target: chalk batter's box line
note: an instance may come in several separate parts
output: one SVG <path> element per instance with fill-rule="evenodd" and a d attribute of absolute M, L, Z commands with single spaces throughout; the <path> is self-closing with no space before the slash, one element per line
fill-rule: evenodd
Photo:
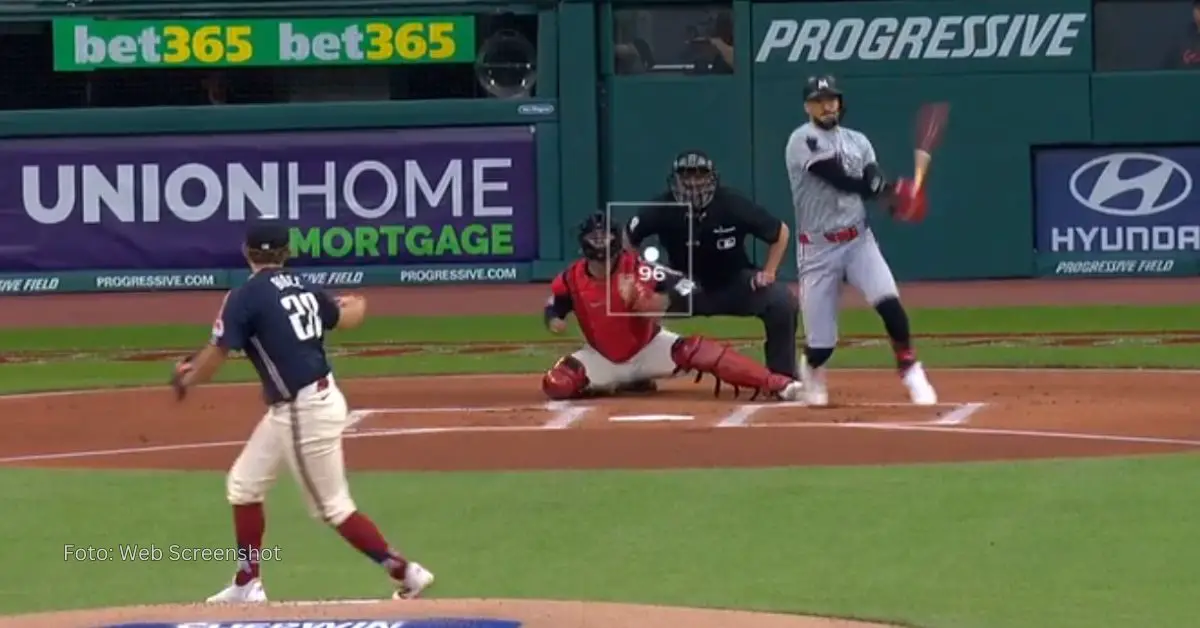
<path fill-rule="evenodd" d="M 951 434 L 985 436 L 996 436 L 1152 444 L 1195 447 L 1200 449 L 1200 440 L 1068 432 L 932 425 L 879 424 L 857 423 L 794 423 L 790 424 L 770 424 L 751 426 L 758 428 L 823 428 L 870 429 L 886 431 L 933 432 Z M 236 440 L 106 449 L 19 455 L 0 457 L 0 465 L 70 459 L 101 457 L 115 457 L 177 451 L 242 447 L 246 441 Z M 366 439 L 413 434 L 455 432 L 498 432 L 552 431 L 549 427 L 514 426 L 503 428 L 481 427 L 441 428 L 403 428 L 384 431 L 346 434 L 346 439 Z"/>
<path fill-rule="evenodd" d="M 826 422 L 799 421 L 793 422 L 756 422 L 757 410 L 770 410 L 776 408 L 798 408 L 809 407 L 808 403 L 801 401 L 760 404 L 755 412 L 750 413 L 741 421 L 733 424 L 717 426 L 723 428 L 736 427 L 747 428 L 804 427 L 831 427 L 890 426 L 898 428 L 905 427 L 935 426 L 948 427 L 965 427 L 971 416 L 990 405 L 984 402 L 943 402 L 922 406 L 901 402 L 864 402 L 837 404 L 814 410 L 820 412 L 842 408 L 852 409 L 857 408 L 925 408 L 932 411 L 947 410 L 931 419 L 922 421 L 896 421 L 864 422 L 860 421 Z"/>
<path fill-rule="evenodd" d="M 690 203 L 685 203 L 668 201 L 630 202 L 617 201 L 606 203 L 605 215 L 608 224 L 613 225 L 612 213 L 614 208 L 627 207 L 633 207 L 638 209 L 646 207 L 671 207 L 684 209 L 687 215 L 688 232 L 687 237 L 689 243 L 694 242 L 694 233 L 693 208 Z M 663 319 L 678 318 L 682 319 L 692 317 L 693 307 L 693 295 L 689 293 L 687 301 L 688 306 L 685 312 L 665 312 L 661 313 L 639 312 L 614 312 L 612 306 L 612 293 L 609 289 L 606 293 L 605 306 L 606 315 L 613 317 L 630 317 L 634 318 L 647 317 Z M 687 268 L 682 272 L 685 279 L 694 283 L 694 246 L 690 244 L 687 248 Z M 612 268 L 611 250 L 606 250 L 606 264 Z"/>
<path fill-rule="evenodd" d="M 368 416 L 383 414 L 409 414 L 432 413 L 457 413 L 461 414 L 514 412 L 529 411 L 540 411 L 553 412 L 558 409 L 547 404 L 530 404 L 528 405 L 491 406 L 461 406 L 439 407 L 399 407 L 364 409 L 354 410 L 353 412 Z"/>
<path fill-rule="evenodd" d="M 365 418 L 378 415 L 435 413 L 446 414 L 486 414 L 535 411 L 558 412 L 571 408 L 591 410 L 604 407 L 603 403 L 573 404 L 549 402 L 542 404 L 502 406 L 422 407 L 404 407 L 355 410 L 355 425 L 347 429 L 348 433 L 374 436 L 480 432 L 522 432 L 559 430 L 563 428 L 547 423 L 536 425 L 521 425 L 413 427 L 369 427 L 356 425 Z M 743 422 L 722 425 L 719 416 L 715 421 L 715 426 L 723 429 L 736 428 L 837 427 L 878 426 L 882 427 L 961 426 L 969 415 L 987 405 L 981 402 L 939 403 L 924 407 L 933 410 L 950 410 L 947 414 L 925 421 L 844 422 L 820 421 L 776 422 L 754 422 L 758 410 L 768 411 L 778 408 L 802 408 L 808 405 L 803 402 L 777 402 L 758 404 L 742 404 L 741 408 L 755 408 Z M 899 402 L 858 402 L 837 405 L 817 411 L 842 408 L 852 409 L 857 408 L 915 408 L 914 404 Z M 962 420 L 945 421 L 956 414 L 962 414 Z M 580 421 L 572 421 L 566 428 L 575 428 Z"/>

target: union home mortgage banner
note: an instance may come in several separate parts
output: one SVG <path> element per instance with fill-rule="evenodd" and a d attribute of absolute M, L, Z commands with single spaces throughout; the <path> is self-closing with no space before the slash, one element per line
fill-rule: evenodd
<path fill-rule="evenodd" d="M 1092 60 L 1092 10 L 1088 0 L 975 0 L 971 2 L 940 1 L 756 3 L 751 6 L 755 74 L 761 76 L 807 76 L 822 72 L 848 76 L 1004 72 L 1037 72 L 1090 71 Z"/>
<path fill-rule="evenodd" d="M 537 222 L 535 145 L 532 126 L 291 133 L 11 140 L 0 141 L 0 272 L 79 270 L 238 268 L 244 264 L 239 246 L 250 221 L 279 221 L 290 226 L 295 266 L 428 265 L 532 261 L 536 256 Z"/>

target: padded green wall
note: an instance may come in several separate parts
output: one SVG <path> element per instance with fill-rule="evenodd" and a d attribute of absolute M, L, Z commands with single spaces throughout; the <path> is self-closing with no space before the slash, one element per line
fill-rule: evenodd
<path fill-rule="evenodd" d="M 947 100 L 952 103 L 951 120 L 943 143 L 936 151 L 928 183 L 930 214 L 921 225 L 898 224 L 879 212 L 872 212 L 872 221 L 895 273 L 902 279 L 946 279 L 1023 276 L 1033 272 L 1029 156 L 1030 144 L 1087 142 L 1090 124 L 1085 113 L 1089 106 L 1088 75 L 1033 74 L 899 78 L 844 78 L 847 108 L 846 125 L 864 131 L 873 141 L 881 165 L 889 176 L 912 175 L 914 118 L 922 100 Z M 788 208 L 791 200 L 783 160 L 784 145 L 790 132 L 803 121 L 801 83 L 790 79 L 756 80 L 754 91 L 753 160 L 758 170 L 756 197 L 770 208 Z"/>
<path fill-rule="evenodd" d="M 803 120 L 800 89 L 806 76 L 830 71 L 841 76 L 850 112 L 845 123 L 871 136 L 886 172 L 893 176 L 911 173 L 913 116 L 922 101 L 947 100 L 953 104 L 948 132 L 935 156 L 929 186 L 930 216 L 922 225 L 899 225 L 876 212 L 873 223 L 898 276 L 907 280 L 1029 276 L 1033 270 L 1030 154 L 1033 146 L 1200 143 L 1200 79 L 1188 72 L 1092 73 L 1091 6 L 1083 0 L 902 0 L 863 2 L 733 2 L 737 54 L 733 76 L 611 75 L 612 7 L 647 7 L 627 0 L 599 3 L 573 0 L 524 8 L 540 12 L 539 66 L 543 74 L 541 102 L 553 106 L 552 113 L 536 116 L 522 114 L 513 103 L 496 100 L 255 106 L 216 109 L 102 110 L 0 112 L 0 136 L 172 133 L 370 127 L 531 123 L 540 126 L 538 158 L 544 175 L 540 188 L 542 277 L 574 255 L 574 225 L 608 201 L 638 201 L 662 191 L 671 157 L 688 147 L 706 150 L 716 159 L 725 183 L 744 190 L 777 215 L 790 219 L 791 212 L 782 152 L 788 133 Z M 1045 56 L 1031 43 L 1033 54 L 981 61 L 971 58 L 789 63 L 786 50 L 756 64 L 755 51 L 772 20 L 909 18 L 998 13 L 1048 15 L 1087 12 L 1087 25 L 1068 55 Z M 429 10 L 422 4 L 373 0 L 372 12 Z M 438 2 L 438 6 L 464 12 L 499 9 L 500 3 Z M 784 277 L 795 277 L 791 254 Z"/>

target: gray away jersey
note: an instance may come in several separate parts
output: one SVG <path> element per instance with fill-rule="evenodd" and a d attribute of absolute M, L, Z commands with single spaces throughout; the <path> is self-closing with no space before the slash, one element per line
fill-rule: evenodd
<path fill-rule="evenodd" d="M 836 156 L 849 176 L 862 176 L 866 165 L 877 160 L 871 141 L 862 133 L 839 125 L 831 129 L 823 129 L 808 122 L 793 131 L 786 145 L 786 165 L 791 187 L 797 233 L 820 233 L 834 231 L 863 223 L 866 217 L 866 209 L 862 198 L 857 194 L 842 192 L 808 171 L 809 164 Z"/>

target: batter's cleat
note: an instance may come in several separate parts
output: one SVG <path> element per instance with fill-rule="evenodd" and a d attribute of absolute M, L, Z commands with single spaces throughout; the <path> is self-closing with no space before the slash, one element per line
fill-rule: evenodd
<path fill-rule="evenodd" d="M 936 393 L 929 380 L 920 362 L 916 362 L 905 370 L 902 374 L 902 380 L 909 393 L 911 402 L 918 405 L 934 405 L 938 401 Z"/>
<path fill-rule="evenodd" d="M 256 578 L 243 585 L 231 584 L 220 592 L 206 599 L 206 603 L 263 603 L 268 601 L 262 582 Z"/>
<path fill-rule="evenodd" d="M 396 589 L 392 597 L 397 600 L 406 599 L 414 599 L 420 596 L 423 591 L 434 583 L 434 575 L 418 563 L 408 562 L 403 581 L 396 582 Z"/>
<path fill-rule="evenodd" d="M 829 400 L 826 379 L 826 371 L 825 367 L 810 368 L 806 360 L 802 355 L 800 363 L 801 379 L 803 386 L 802 400 L 809 406 L 823 407 L 829 405 Z"/>
<path fill-rule="evenodd" d="M 800 381 L 793 381 L 786 386 L 783 390 L 778 393 L 779 398 L 784 401 L 803 401 L 805 392 L 803 383 Z"/>

